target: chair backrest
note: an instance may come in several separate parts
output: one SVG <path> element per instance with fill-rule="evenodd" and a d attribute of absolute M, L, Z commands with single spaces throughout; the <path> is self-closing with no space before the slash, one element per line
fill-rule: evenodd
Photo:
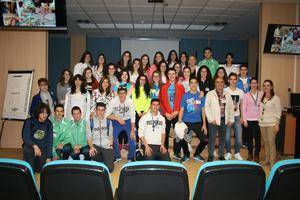
<path fill-rule="evenodd" d="M 26 162 L 21 160 L 9 159 L 0 158 L 0 199 L 4 199 L 17 200 L 21 199 L 24 200 L 36 200 L 40 199 L 40 196 L 36 186 L 35 178 L 31 166 Z"/>
<path fill-rule="evenodd" d="M 265 199 L 268 200 L 293 200 L 300 199 L 300 159 L 294 159 L 290 160 L 283 160 L 276 163 L 272 168 L 269 175 L 266 185 L 266 190 Z"/>
<path fill-rule="evenodd" d="M 109 173 L 107 168 L 104 164 L 93 161 L 65 160 L 60 160 L 58 161 L 54 161 L 47 164 L 44 167 L 41 174 L 41 185 L 40 189 L 42 198 L 47 200 L 68 199 L 76 200 L 83 199 L 93 199 L 112 200 L 113 198 L 112 187 Z"/>
<path fill-rule="evenodd" d="M 202 199 L 209 200 L 219 200 L 223 199 L 238 200 L 262 200 L 264 195 L 265 187 L 265 173 L 261 166 L 254 162 L 244 161 L 216 161 L 203 164 L 200 168 L 195 182 L 193 195 L 193 199 L 196 200 Z"/>
<path fill-rule="evenodd" d="M 142 200 L 140 199 L 147 200 L 161 200 L 189 200 L 189 185 L 187 172 L 184 166 L 178 163 L 163 161 L 140 161 L 136 162 L 125 164 L 121 170 L 119 180 L 118 188 L 116 194 L 118 200 Z"/>

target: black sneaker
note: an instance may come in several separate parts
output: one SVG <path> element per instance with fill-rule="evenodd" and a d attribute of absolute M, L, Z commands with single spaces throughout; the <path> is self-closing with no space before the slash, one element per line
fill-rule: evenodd
<path fill-rule="evenodd" d="M 200 155 L 196 156 L 194 156 L 194 160 L 202 162 L 205 162 L 205 159 Z"/>
<path fill-rule="evenodd" d="M 212 162 L 213 160 L 213 156 L 209 156 L 207 162 Z"/>
<path fill-rule="evenodd" d="M 184 157 L 180 159 L 180 162 L 183 163 L 187 162 L 189 159 L 189 157 L 187 156 L 182 156 Z"/>
<path fill-rule="evenodd" d="M 225 160 L 225 157 L 223 156 L 221 156 L 217 159 L 221 160 Z"/>
<path fill-rule="evenodd" d="M 174 153 L 173 158 L 177 160 L 181 160 L 181 158 L 180 154 L 175 154 Z"/>

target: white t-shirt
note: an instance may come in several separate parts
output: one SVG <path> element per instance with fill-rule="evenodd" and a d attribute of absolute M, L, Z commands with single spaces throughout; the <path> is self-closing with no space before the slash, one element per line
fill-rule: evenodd
<path fill-rule="evenodd" d="M 141 117 L 140 121 L 139 122 L 139 128 L 138 133 L 139 137 L 145 137 L 146 142 L 151 145 L 161 145 L 161 135 L 164 134 L 165 134 L 165 118 L 159 113 L 155 116 L 150 112 L 148 112 L 148 113 Z"/>
<path fill-rule="evenodd" d="M 137 79 L 139 75 L 140 74 L 131 74 L 130 72 L 130 82 L 134 84 L 135 84 Z"/>
<path fill-rule="evenodd" d="M 239 65 L 232 64 L 230 67 L 226 65 L 224 66 L 227 76 L 231 75 L 229 74 L 232 73 L 236 73 L 238 76 L 240 72 L 239 67 Z"/>
<path fill-rule="evenodd" d="M 81 110 L 82 116 L 81 114 L 81 118 L 87 120 L 85 121 L 89 121 L 90 117 L 90 108 L 91 102 L 90 95 L 88 92 L 83 94 L 81 93 L 76 93 L 72 94 L 69 92 L 68 92 L 65 97 L 65 103 L 64 108 L 65 114 L 65 118 L 69 119 L 73 119 L 71 112 L 71 111 L 74 106 L 78 106 Z"/>
<path fill-rule="evenodd" d="M 244 93 L 241 89 L 237 88 L 235 90 L 231 90 L 230 87 L 226 87 L 228 88 L 225 88 L 225 91 L 229 93 L 231 96 L 233 101 L 234 107 L 234 116 L 240 116 L 240 102 L 242 101 L 244 94 Z"/>
<path fill-rule="evenodd" d="M 83 75 L 83 70 L 84 72 L 85 68 L 89 67 L 87 66 L 90 66 L 84 63 L 77 63 L 74 67 L 74 73 L 73 74 L 74 76 L 78 74 Z"/>

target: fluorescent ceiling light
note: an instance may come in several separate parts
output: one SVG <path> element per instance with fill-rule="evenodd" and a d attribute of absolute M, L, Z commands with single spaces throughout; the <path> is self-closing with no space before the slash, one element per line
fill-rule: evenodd
<path fill-rule="evenodd" d="M 225 27 L 223 26 L 218 26 L 210 25 L 206 27 L 205 31 L 219 31 L 223 29 Z"/>
<path fill-rule="evenodd" d="M 170 24 L 153 24 L 152 29 L 169 29 Z"/>
<path fill-rule="evenodd" d="M 133 27 L 133 25 L 131 24 L 115 24 L 117 28 L 122 29 L 132 29 Z"/>
<path fill-rule="evenodd" d="M 186 29 L 188 25 L 178 24 L 172 24 L 170 29 L 183 30 L 185 30 Z"/>
<path fill-rule="evenodd" d="M 115 28 L 114 24 L 97 24 L 98 27 L 104 29 L 114 29 Z"/>
<path fill-rule="evenodd" d="M 206 25 L 190 25 L 188 29 L 189 30 L 203 30 L 208 26 Z"/>
<path fill-rule="evenodd" d="M 97 26 L 95 24 L 91 23 L 78 23 L 79 27 L 83 28 L 84 29 L 97 29 Z"/>
<path fill-rule="evenodd" d="M 151 24 L 134 24 L 134 27 L 137 29 L 150 29 L 151 28 Z"/>

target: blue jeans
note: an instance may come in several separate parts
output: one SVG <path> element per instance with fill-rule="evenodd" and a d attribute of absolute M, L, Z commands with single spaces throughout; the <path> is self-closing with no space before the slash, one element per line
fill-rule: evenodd
<path fill-rule="evenodd" d="M 123 125 L 119 124 L 119 122 L 114 120 L 112 121 L 113 129 L 113 146 L 114 154 L 115 158 L 121 158 L 121 157 L 118 145 L 118 137 L 120 133 L 120 132 L 125 131 L 127 135 L 128 139 L 129 149 L 128 155 L 128 159 L 134 159 L 135 157 L 136 145 L 135 141 L 130 138 L 131 122 L 130 118 L 129 120 L 125 120 L 125 125 Z"/>
<path fill-rule="evenodd" d="M 231 153 L 231 128 L 233 128 L 234 132 L 235 140 L 235 153 L 239 153 L 240 151 L 241 146 L 242 142 L 242 127 L 240 123 L 240 116 L 235 116 L 234 119 L 235 120 L 232 126 L 232 127 L 227 127 L 226 132 L 226 138 L 225 142 L 226 150 L 227 153 Z"/>
<path fill-rule="evenodd" d="M 224 154 L 225 139 L 226 133 L 226 129 L 225 118 L 223 117 L 222 116 L 220 126 L 211 124 L 209 122 L 209 132 L 208 147 L 209 157 L 213 157 L 214 155 L 214 150 L 215 142 L 217 134 L 218 132 L 219 134 L 219 142 L 218 151 L 219 157 L 222 157 Z"/>

